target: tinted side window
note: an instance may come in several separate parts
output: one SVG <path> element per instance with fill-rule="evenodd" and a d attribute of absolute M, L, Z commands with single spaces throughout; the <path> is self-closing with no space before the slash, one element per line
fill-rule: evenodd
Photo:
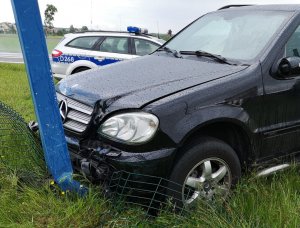
<path fill-rule="evenodd" d="M 120 37 L 107 37 L 102 43 L 99 50 L 102 52 L 106 52 L 124 54 L 129 54 L 128 45 L 128 38 Z"/>
<path fill-rule="evenodd" d="M 296 56 L 300 57 L 300 26 L 298 26 L 298 27 L 291 37 L 290 38 L 286 45 L 286 57 Z"/>
<path fill-rule="evenodd" d="M 80 38 L 76 38 L 67 44 L 67 46 L 72 47 L 84 49 L 92 49 L 92 48 L 96 43 L 99 39 L 99 37 L 78 37 Z"/>
<path fill-rule="evenodd" d="M 136 52 L 137 55 L 142 56 L 149 54 L 155 51 L 155 50 L 160 46 L 149 41 L 140 39 L 134 39 L 135 48 Z"/>

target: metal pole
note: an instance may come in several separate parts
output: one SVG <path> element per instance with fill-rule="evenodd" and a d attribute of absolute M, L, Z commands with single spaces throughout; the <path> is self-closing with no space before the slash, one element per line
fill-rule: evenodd
<path fill-rule="evenodd" d="M 86 189 L 77 182 L 73 180 L 73 171 L 68 151 L 60 115 L 58 109 L 57 100 L 51 70 L 43 27 L 37 0 L 11 0 L 15 17 L 17 28 L 25 63 L 36 115 L 39 125 L 41 139 L 44 151 L 45 159 L 49 170 L 60 187 L 64 191 L 68 190 L 72 191 L 76 191 L 81 194 L 85 193 Z"/>

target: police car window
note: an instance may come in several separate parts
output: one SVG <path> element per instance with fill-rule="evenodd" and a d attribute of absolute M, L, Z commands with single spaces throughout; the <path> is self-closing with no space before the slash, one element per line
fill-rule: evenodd
<path fill-rule="evenodd" d="M 155 50 L 160 46 L 146 40 L 138 39 L 134 39 L 135 48 L 136 52 L 137 55 L 142 56 L 149 54 L 155 51 Z"/>
<path fill-rule="evenodd" d="M 99 37 L 81 37 L 77 38 L 68 43 L 67 46 L 72 47 L 80 48 L 85 49 L 92 49 L 92 48 L 96 43 L 99 39 Z"/>
<path fill-rule="evenodd" d="M 296 56 L 300 57 L 300 26 L 298 26 L 298 27 L 290 38 L 286 45 L 286 57 Z"/>
<path fill-rule="evenodd" d="M 102 43 L 100 46 L 100 47 L 99 51 L 104 52 L 116 53 L 123 54 L 129 54 L 128 45 L 128 38 L 120 37 L 107 37 Z"/>

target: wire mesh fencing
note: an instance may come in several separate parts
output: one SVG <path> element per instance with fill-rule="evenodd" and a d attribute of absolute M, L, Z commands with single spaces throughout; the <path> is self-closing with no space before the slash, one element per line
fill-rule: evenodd
<path fill-rule="evenodd" d="M 45 177 L 47 172 L 45 163 L 43 157 L 43 153 L 38 136 L 33 134 L 28 128 L 26 123 L 22 117 L 10 107 L 1 102 L 0 103 L 0 167 L 2 170 L 13 171 L 21 178 L 25 181 L 30 181 L 34 183 L 41 179 Z"/>
<path fill-rule="evenodd" d="M 177 215 L 188 215 L 191 206 L 182 202 L 195 198 L 195 189 L 188 187 L 184 187 L 179 184 L 163 178 L 159 177 L 123 171 L 115 171 L 108 177 L 106 181 L 102 183 L 103 187 L 103 195 L 105 195 L 116 204 L 122 204 L 122 206 L 134 206 L 143 208 L 145 215 L 153 217 L 163 213 L 173 213 Z M 35 187 L 41 183 L 49 182 L 49 176 L 44 159 L 43 152 L 38 135 L 29 130 L 28 125 L 20 115 L 4 103 L 0 102 L 0 171 L 11 171 L 17 174 L 20 180 Z M 197 205 L 193 204 L 193 207 Z"/>
<path fill-rule="evenodd" d="M 204 208 L 218 206 L 224 202 L 223 199 L 213 199 L 209 202 L 201 199 L 201 194 L 194 188 L 177 183 L 161 177 L 147 175 L 127 172 L 122 170 L 123 171 L 115 171 L 109 179 L 108 183 L 104 191 L 116 202 L 122 202 L 126 205 L 131 206 L 137 206 L 143 208 L 146 215 L 153 217 L 164 213 L 180 215 L 184 218 L 184 217 L 189 215 L 190 212 L 199 207 Z"/>

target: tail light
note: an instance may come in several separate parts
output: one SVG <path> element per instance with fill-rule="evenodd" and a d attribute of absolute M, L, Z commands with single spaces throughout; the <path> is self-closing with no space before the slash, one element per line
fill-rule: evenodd
<path fill-rule="evenodd" d="M 63 53 L 61 51 L 54 49 L 52 52 L 52 57 L 55 58 L 56 58 L 62 55 Z"/>

